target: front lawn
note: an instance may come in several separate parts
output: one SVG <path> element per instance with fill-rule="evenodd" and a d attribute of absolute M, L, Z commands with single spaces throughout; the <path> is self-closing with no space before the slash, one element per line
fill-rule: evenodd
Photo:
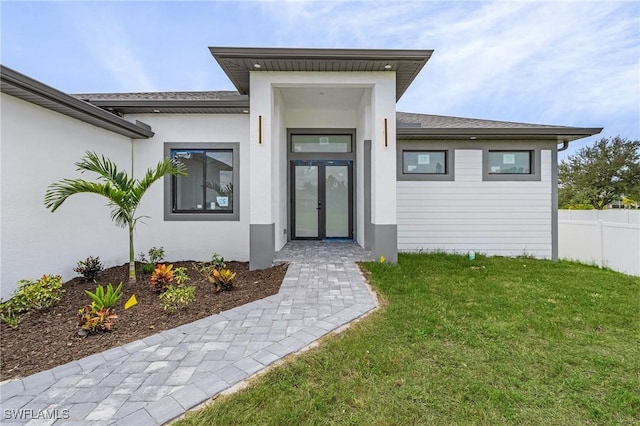
<path fill-rule="evenodd" d="M 322 346 L 268 373 L 249 388 L 230 397 L 222 397 L 203 410 L 188 415 L 179 425 L 242 424 L 350 424 L 393 425 L 420 424 L 631 424 L 640 422 L 640 279 L 575 263 L 542 261 L 525 258 L 479 258 L 470 262 L 466 257 L 440 254 L 418 255 L 401 254 L 397 266 L 368 262 L 362 267 L 370 273 L 370 281 L 383 300 L 383 308 L 340 335 L 326 339 Z"/>

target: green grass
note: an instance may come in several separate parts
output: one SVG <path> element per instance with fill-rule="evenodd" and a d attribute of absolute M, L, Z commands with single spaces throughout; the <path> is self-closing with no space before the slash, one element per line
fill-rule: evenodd
<path fill-rule="evenodd" d="M 372 285 L 382 297 L 384 307 L 340 335 L 327 338 L 321 346 L 266 374 L 249 388 L 229 397 L 222 397 L 199 412 L 190 413 L 179 425 L 248 424 L 292 425 L 326 424 L 381 425 L 436 424 L 557 424 L 567 425 L 640 423 L 640 279 L 575 263 L 520 259 L 479 257 L 473 262 L 462 256 L 438 254 L 418 255 L 401 254 L 398 265 L 367 263 L 363 267 L 370 272 Z"/>

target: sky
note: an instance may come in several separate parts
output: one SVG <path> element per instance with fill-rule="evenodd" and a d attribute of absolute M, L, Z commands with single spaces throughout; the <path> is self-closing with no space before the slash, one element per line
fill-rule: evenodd
<path fill-rule="evenodd" d="M 465 2 L 409 1 L 207 1 L 189 2 L 149 1 L 125 2 L 24 2 L 0 0 L 0 63 L 67 93 L 236 90 L 208 51 L 208 46 L 404 49 L 434 49 L 433 56 L 397 104 L 398 111 L 579 127 L 605 127 L 601 134 L 572 143 L 562 156 L 575 154 L 578 149 L 602 137 L 640 138 L 640 1 L 469 1 Z"/>

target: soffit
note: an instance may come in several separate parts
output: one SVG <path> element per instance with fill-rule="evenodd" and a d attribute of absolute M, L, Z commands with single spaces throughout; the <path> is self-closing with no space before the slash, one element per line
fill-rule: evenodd
<path fill-rule="evenodd" d="M 320 109 L 348 110 L 352 111 L 357 110 L 365 90 L 364 88 L 315 87 L 290 87 L 285 88 L 278 88 L 282 96 L 283 104 L 289 108 Z"/>
<path fill-rule="evenodd" d="M 250 79 L 250 72 L 271 71 L 334 72 L 377 72 L 394 71 L 396 75 L 396 101 L 400 98 L 429 59 L 433 50 L 334 49 L 265 48 L 245 48 L 209 47 L 210 51 L 223 70 L 241 94 L 249 95 Z M 257 63 L 261 68 L 254 67 Z"/>

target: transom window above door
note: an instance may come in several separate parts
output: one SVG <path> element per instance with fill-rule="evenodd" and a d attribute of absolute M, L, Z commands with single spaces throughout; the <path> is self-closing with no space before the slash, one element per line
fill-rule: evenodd
<path fill-rule="evenodd" d="M 348 153 L 352 152 L 352 137 L 349 133 L 344 135 L 336 134 L 291 134 L 291 152 L 298 153 Z"/>

